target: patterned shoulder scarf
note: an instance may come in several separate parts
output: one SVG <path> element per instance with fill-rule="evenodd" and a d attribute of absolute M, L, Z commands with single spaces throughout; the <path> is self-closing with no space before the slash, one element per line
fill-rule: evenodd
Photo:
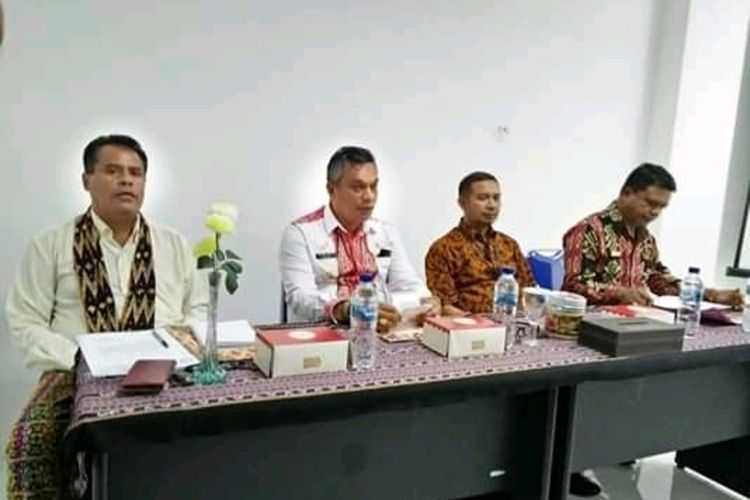
<path fill-rule="evenodd" d="M 142 216 L 141 219 L 134 258 L 131 269 L 129 288 L 121 318 L 117 318 L 114 297 L 108 281 L 108 275 L 100 243 L 100 238 L 89 209 L 76 220 L 73 249 L 74 267 L 78 278 L 80 299 L 83 305 L 87 328 L 90 333 L 100 332 L 150 329 L 154 327 L 155 309 L 155 277 L 150 230 Z"/>

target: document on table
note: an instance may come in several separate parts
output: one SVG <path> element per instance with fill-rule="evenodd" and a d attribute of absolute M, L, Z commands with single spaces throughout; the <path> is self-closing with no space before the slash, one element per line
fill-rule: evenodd
<path fill-rule="evenodd" d="M 427 304 L 426 300 L 411 298 L 406 300 L 394 300 L 393 304 L 399 311 L 401 315 L 401 321 L 388 333 L 381 335 L 382 339 L 387 342 L 398 342 L 415 340 L 418 335 L 421 335 L 423 328 L 416 325 L 416 317 L 429 311 L 432 306 L 431 302 Z"/>
<path fill-rule="evenodd" d="M 235 320 L 231 321 L 223 321 L 217 323 L 217 347 L 245 347 L 250 345 L 255 342 L 255 330 L 252 328 L 247 320 Z M 205 345 L 207 330 L 207 322 L 192 321 L 189 325 L 198 341 L 201 345 Z"/>
<path fill-rule="evenodd" d="M 668 295 L 663 296 L 656 296 L 653 300 L 653 306 L 662 309 L 674 311 L 678 310 L 680 307 L 680 299 L 678 296 Z M 701 311 L 712 309 L 727 310 L 732 308 L 726 305 L 703 301 L 700 306 Z"/>
<path fill-rule="evenodd" d="M 127 373 L 135 361 L 143 359 L 175 359 L 177 368 L 182 368 L 200 363 L 197 359 L 169 334 L 166 329 L 119 332 L 93 333 L 77 335 L 77 342 L 93 376 L 98 377 L 121 376 Z"/>

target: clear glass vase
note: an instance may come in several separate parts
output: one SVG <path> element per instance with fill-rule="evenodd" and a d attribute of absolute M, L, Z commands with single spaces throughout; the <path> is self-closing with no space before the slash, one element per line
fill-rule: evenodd
<path fill-rule="evenodd" d="M 226 372 L 221 366 L 218 359 L 217 342 L 217 317 L 219 286 L 220 279 L 209 279 L 209 303 L 208 307 L 206 340 L 203 350 L 203 355 L 201 363 L 193 370 L 193 380 L 200 385 L 208 385 L 224 383 L 226 380 Z"/>

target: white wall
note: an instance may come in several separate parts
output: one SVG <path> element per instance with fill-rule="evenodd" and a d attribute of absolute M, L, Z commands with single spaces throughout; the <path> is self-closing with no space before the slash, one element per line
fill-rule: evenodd
<path fill-rule="evenodd" d="M 677 115 L 677 106 L 679 94 L 676 90 L 682 73 L 690 0 L 672 0 L 655 2 L 652 36 L 655 38 L 652 43 L 652 63 L 649 69 L 647 82 L 648 94 L 646 123 L 643 128 L 645 148 L 645 157 L 652 163 L 669 166 L 673 142 L 674 125 Z"/>
<path fill-rule="evenodd" d="M 80 152 L 87 141 L 98 134 L 117 131 L 135 134 L 151 156 L 145 214 L 183 231 L 193 241 L 202 236 L 202 212 L 211 201 L 227 200 L 241 207 L 241 231 L 231 242 L 249 264 L 236 297 L 222 297 L 222 317 L 246 317 L 263 322 L 276 320 L 278 305 L 277 243 L 281 229 L 290 219 L 325 202 L 324 165 L 335 148 L 348 143 L 370 146 L 381 164 L 382 192 L 377 215 L 398 223 L 418 269 L 428 244 L 457 221 L 456 183 L 469 170 L 486 169 L 500 175 L 506 195 L 499 227 L 517 237 L 525 248 L 559 246 L 562 232 L 583 215 L 607 205 L 627 173 L 642 158 L 648 68 L 652 63 L 652 0 L 510 0 L 458 2 L 383 1 L 375 3 L 329 0 L 312 4 L 293 1 L 274 2 L 173 0 L 154 1 L 6 0 L 7 37 L 0 53 L 0 147 L 3 253 L 0 263 L 0 295 L 4 297 L 27 240 L 46 226 L 60 223 L 85 209 L 87 198 L 80 188 Z M 0 386 L 4 408 L 17 408 L 32 383 L 3 334 L 0 339 Z M 510 136 L 498 142 L 494 129 L 507 125 Z M 3 415 L 1 433 L 12 417 Z"/>
<path fill-rule="evenodd" d="M 58 223 L 85 208 L 86 198 L 79 185 L 80 151 L 87 140 L 99 133 L 123 129 L 141 138 L 152 159 L 145 213 L 184 231 L 192 240 L 201 236 L 201 213 L 209 202 L 221 199 L 239 204 L 244 224 L 234 244 L 251 264 L 238 297 L 225 301 L 227 314 L 274 320 L 278 297 L 267 289 L 278 281 L 275 263 L 279 231 L 289 219 L 324 202 L 324 165 L 332 151 L 344 142 L 371 146 L 381 165 L 383 184 L 379 215 L 397 222 L 409 236 L 411 254 L 418 263 L 430 241 L 456 221 L 455 189 L 458 178 L 472 169 L 487 169 L 501 175 L 506 192 L 506 207 L 500 226 L 520 238 L 525 247 L 558 245 L 562 231 L 575 219 L 609 201 L 624 175 L 640 157 L 637 136 L 640 129 L 651 12 L 651 1 L 481 2 L 461 3 L 381 2 L 377 6 L 330 1 L 314 9 L 300 9 L 298 2 L 277 2 L 272 6 L 249 2 L 134 2 L 119 10 L 115 2 L 53 1 L 8 2 L 8 37 L 0 63 L 0 109 L 6 110 L 0 130 L 5 179 L 2 189 L 5 207 L 23 207 L 26 216 L 3 218 L 6 254 L 0 273 L 3 284 L 9 281 L 24 241 L 46 225 Z M 500 143 L 493 134 L 498 125 L 509 126 L 510 136 Z M 584 187 L 588 196 L 569 196 Z"/>
<path fill-rule="evenodd" d="M 721 227 L 729 221 L 723 219 L 725 200 L 730 174 L 733 143 L 747 139 L 735 134 L 750 15 L 750 4 L 745 0 L 690 0 L 681 76 L 675 87 L 678 94 L 669 166 L 677 181 L 678 192 L 661 219 L 661 255 L 675 273 L 684 274 L 690 265 L 700 265 L 705 280 L 711 285 L 723 281 L 724 269 L 729 262 L 719 263 Z"/>
<path fill-rule="evenodd" d="M 739 228 L 742 222 L 745 206 L 745 202 L 750 184 L 750 141 L 746 139 L 750 136 L 750 58 L 746 55 L 734 142 L 723 207 L 719 255 L 717 265 L 719 271 L 724 272 L 727 266 L 733 266 L 739 237 Z M 746 225 L 740 267 L 750 268 L 750 217 Z M 724 278 L 722 284 L 728 286 L 741 286 L 744 280 Z M 750 55 L 750 37 L 748 37 L 746 53 Z"/>

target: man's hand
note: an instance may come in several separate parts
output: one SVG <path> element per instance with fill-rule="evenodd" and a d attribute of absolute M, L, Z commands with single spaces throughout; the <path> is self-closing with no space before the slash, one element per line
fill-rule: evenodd
<path fill-rule="evenodd" d="M 422 298 L 421 305 L 428 305 L 430 306 L 428 310 L 424 312 L 417 315 L 414 320 L 417 326 L 423 326 L 424 322 L 427 317 L 435 317 L 440 315 L 442 310 L 441 305 L 441 300 L 437 297 L 433 296 L 429 298 L 423 299 Z"/>
<path fill-rule="evenodd" d="M 380 303 L 379 306 L 377 326 L 377 331 L 380 333 L 386 333 L 393 329 L 401 320 L 401 316 L 398 310 L 393 305 L 382 303 Z"/>
<path fill-rule="evenodd" d="M 741 308 L 743 304 L 743 297 L 739 289 L 720 290 L 712 289 L 707 289 L 705 295 L 705 300 L 719 304 L 728 305 L 736 309 Z"/>
<path fill-rule="evenodd" d="M 621 287 L 617 290 L 616 294 L 619 301 L 624 304 L 629 304 L 647 306 L 651 304 L 652 302 L 651 296 L 647 288 L 643 287 L 639 288 L 635 287 Z"/>
<path fill-rule="evenodd" d="M 331 311 L 331 315 L 335 323 L 342 325 L 348 324 L 350 321 L 350 300 L 345 300 L 336 304 Z"/>
<path fill-rule="evenodd" d="M 461 309 L 455 306 L 447 304 L 442 307 L 442 315 L 445 316 L 460 317 L 464 316 L 468 316 L 472 313 Z"/>

